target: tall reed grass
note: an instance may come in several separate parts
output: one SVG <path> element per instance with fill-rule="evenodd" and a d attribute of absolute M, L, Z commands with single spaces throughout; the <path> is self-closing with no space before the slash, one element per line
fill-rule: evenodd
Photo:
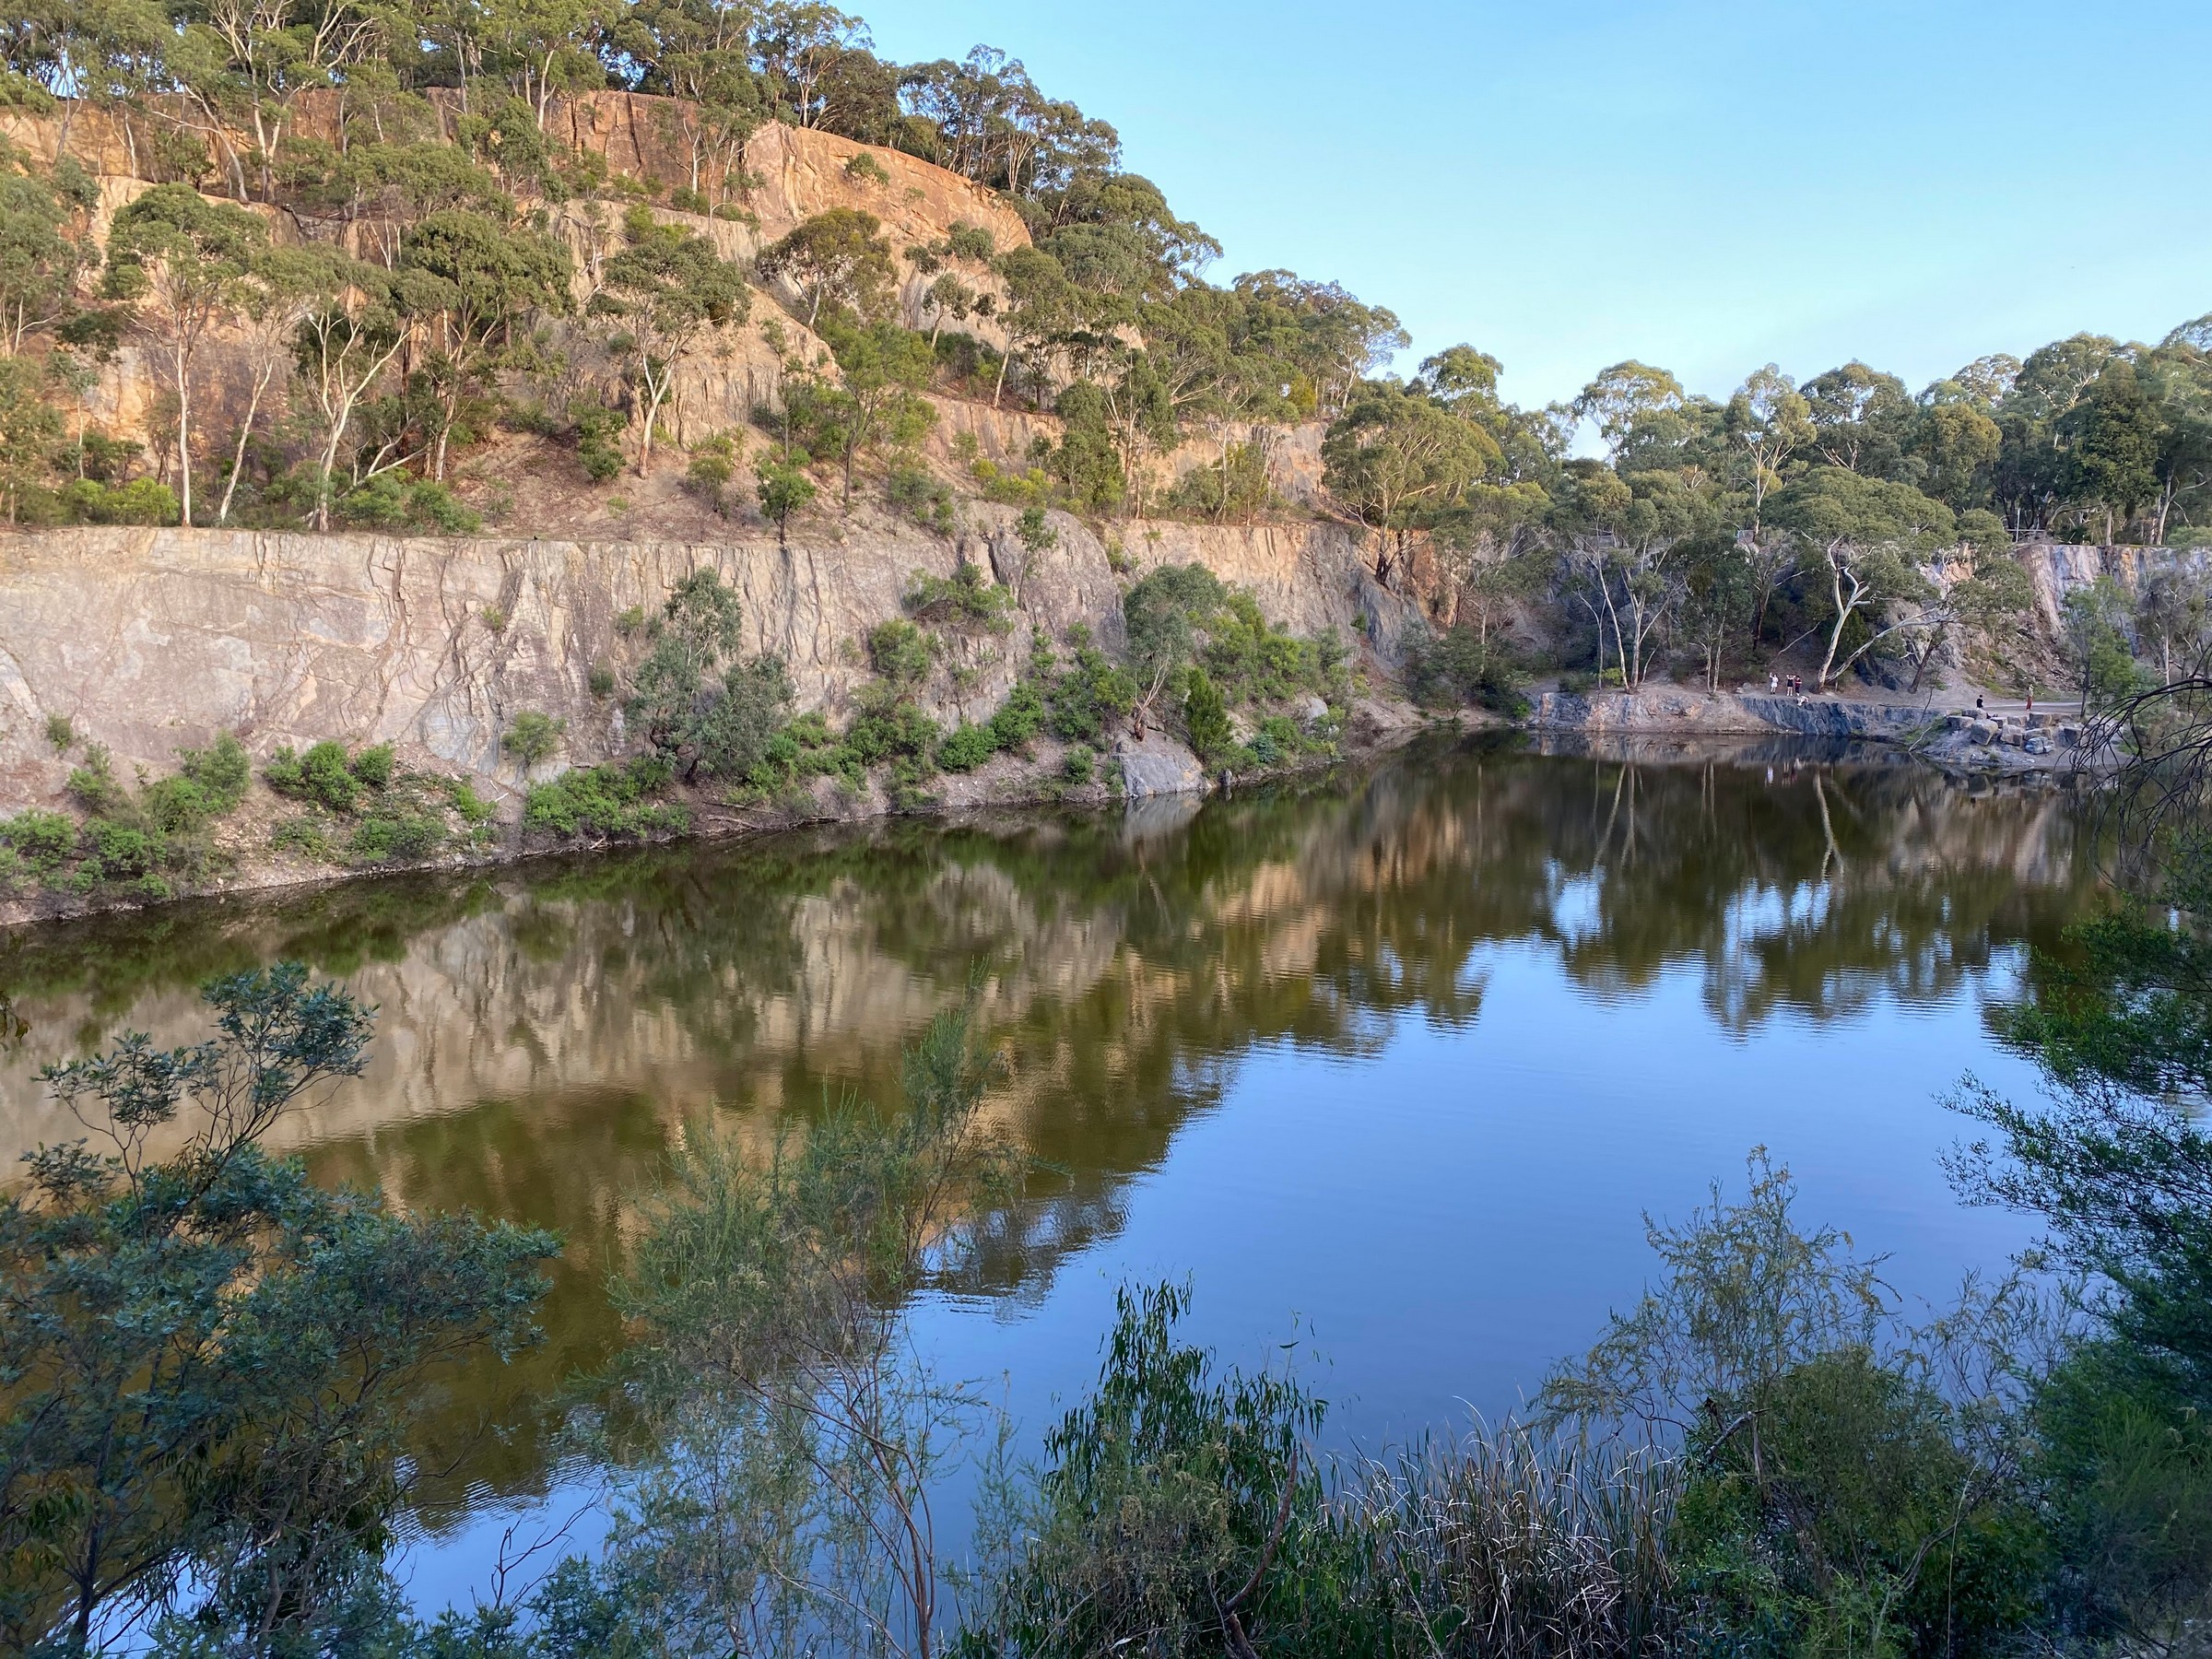
<path fill-rule="evenodd" d="M 1679 1458 L 1652 1447 L 1547 1435 L 1520 1424 L 1480 1427 L 1459 1441 L 1429 1443 L 1343 1470 L 1331 1501 L 1338 1525 L 1363 1542 L 1371 1571 L 1369 1593 L 1386 1606 L 1398 1651 L 1427 1652 L 1441 1659 L 1637 1659 L 1664 1651 L 1676 1629 L 1675 1582 L 1665 1544 L 1682 1477 Z"/>

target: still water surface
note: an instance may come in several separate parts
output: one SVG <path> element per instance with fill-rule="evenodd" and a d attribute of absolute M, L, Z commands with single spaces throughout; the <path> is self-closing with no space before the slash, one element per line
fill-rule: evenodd
<path fill-rule="evenodd" d="M 1118 818 L 1040 814 L 958 824 L 920 820 L 521 866 L 477 877 L 382 879 L 273 902 L 194 907 L 0 938 L 0 1153 L 73 1133 L 39 1094 L 34 1070 L 129 1026 L 177 1041 L 198 1034 L 194 985 L 211 973 L 294 956 L 380 1006 L 374 1064 L 284 1131 L 323 1180 L 378 1182 L 405 1204 L 514 1216 L 564 1232 L 544 1348 L 457 1387 L 433 1459 L 448 1463 L 413 1559 L 420 1600 L 464 1599 L 513 1515 L 562 1520 L 591 1494 L 589 1473 L 553 1465 L 540 1407 L 619 1340 L 603 1287 L 675 1135 L 711 1124 L 765 1147 L 777 1122 L 846 1091 L 891 1100 L 902 1042 L 971 989 L 1008 1065 L 988 1110 L 1047 1166 L 982 1267 L 920 1307 L 922 1335 L 947 1376 L 991 1379 L 1031 1434 L 1089 1379 L 1121 1282 L 1190 1277 L 1195 1335 L 1251 1364 L 1289 1353 L 1331 1406 L 1334 1434 L 1367 1445 L 1507 1409 L 1642 1282 L 1642 1214 L 1682 1215 L 1761 1145 L 1799 1175 L 1807 1218 L 1848 1227 L 1905 1294 L 1937 1299 L 2025 1241 L 2017 1218 L 1958 1206 L 1938 1163 L 1961 1129 L 1938 1100 L 1964 1072 L 2023 1091 L 2031 1074 L 1989 1037 L 1990 1006 L 2018 993 L 2029 955 L 2098 900 L 2090 857 L 2063 793 L 1970 791 L 1917 768 L 1783 750 L 1635 760 L 1464 746 L 1418 748 L 1371 772 Z"/>

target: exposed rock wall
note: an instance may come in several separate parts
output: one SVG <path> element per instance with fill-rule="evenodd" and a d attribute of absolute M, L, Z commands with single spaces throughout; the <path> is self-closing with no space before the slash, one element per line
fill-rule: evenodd
<path fill-rule="evenodd" d="M 405 761 L 465 770 L 504 793 L 520 782 L 499 740 L 518 711 L 535 709 L 569 721 L 565 762 L 617 754 L 625 743 L 618 700 L 591 694 L 591 671 L 633 661 L 643 641 L 619 625 L 626 611 L 654 611 L 677 579 L 702 565 L 718 569 L 742 596 L 746 651 L 775 653 L 791 667 L 802 707 L 840 710 L 866 671 L 861 640 L 871 627 L 896 615 L 915 571 L 948 575 L 963 555 L 987 563 L 1018 595 L 1020 616 L 1008 637 L 972 642 L 968 685 L 939 684 L 940 712 L 985 716 L 1015 678 L 1032 623 L 1056 637 L 1079 622 L 1111 643 L 1118 639 L 1120 582 L 1099 538 L 1075 519 L 1054 513 L 1057 546 L 1031 554 L 1010 533 L 1011 512 L 977 508 L 978 530 L 958 544 L 897 527 L 855 528 L 846 539 L 752 537 L 718 544 L 411 538 L 184 530 L 82 529 L 0 536 L 0 811 L 59 800 L 68 768 L 45 741 L 46 718 L 63 714 L 123 764 L 169 771 L 177 747 L 204 745 L 223 728 L 238 733 L 256 755 L 326 738 L 397 744 Z M 1407 622 L 1400 600 L 1374 585 L 1350 534 L 1329 524 L 1236 528 L 1140 524 L 1125 527 L 1126 561 L 1136 574 L 1163 563 L 1197 561 L 1253 592 L 1269 618 L 1301 632 L 1326 628 L 1393 651 Z"/>
<path fill-rule="evenodd" d="M 1588 736 L 1629 738 L 1785 735 L 1793 737 L 1905 746 L 1925 758 L 1949 766 L 2018 771 L 2056 771 L 2100 760 L 2083 750 L 2080 727 L 2048 712 L 2030 717 L 1997 715 L 1982 720 L 1938 704 L 1885 703 L 1837 698 L 1710 692 L 1672 687 L 1651 687 L 1630 693 L 1578 694 L 1554 691 L 1537 695 L 1529 724 L 1539 732 L 1568 732 Z"/>
<path fill-rule="evenodd" d="M 2147 548 L 2038 542 L 2022 548 L 2019 557 L 2029 573 L 2042 623 L 2055 634 L 2061 625 L 2061 606 L 2066 595 L 2109 574 L 2132 594 L 2147 576 L 2160 569 L 2181 569 L 2203 575 L 2212 565 L 2212 553 L 2205 549 Z"/>

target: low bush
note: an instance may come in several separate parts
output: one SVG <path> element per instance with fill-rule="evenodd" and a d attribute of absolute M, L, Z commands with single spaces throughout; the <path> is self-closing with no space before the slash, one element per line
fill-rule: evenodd
<path fill-rule="evenodd" d="M 334 740 L 322 740 L 299 755 L 288 746 L 279 747 L 264 768 L 264 779 L 277 794 L 320 806 L 334 813 L 350 813 L 359 803 L 365 781 L 356 775 L 345 746 Z"/>
<path fill-rule="evenodd" d="M 438 816 L 421 809 L 402 807 L 396 810 L 373 809 L 361 816 L 347 844 L 347 853 L 354 862 L 368 864 L 417 860 L 429 856 L 446 841 L 447 828 Z"/>
<path fill-rule="evenodd" d="M 526 794 L 522 821 L 526 830 L 571 837 L 581 835 L 630 838 L 679 832 L 689 825 L 688 812 L 679 804 L 665 804 L 658 800 L 673 780 L 673 766 L 661 759 L 641 757 L 624 763 L 610 763 L 571 771 L 547 782 L 532 786 Z"/>
<path fill-rule="evenodd" d="M 0 841 L 9 847 L 35 875 L 44 876 L 55 870 L 76 852 L 78 840 L 77 826 L 65 815 L 33 808 L 0 822 Z"/>
<path fill-rule="evenodd" d="M 936 764 L 945 771 L 954 772 L 971 771 L 988 761 L 999 749 L 995 735 L 989 725 L 963 722 L 943 739 L 936 753 Z"/>
<path fill-rule="evenodd" d="M 361 528 L 421 531 L 452 535 L 472 535 L 481 527 L 481 516 L 458 500 L 443 482 L 415 478 L 399 472 L 383 472 L 347 491 L 334 503 L 334 513 L 342 524 Z"/>
<path fill-rule="evenodd" d="M 123 483 L 102 482 L 88 478 L 75 479 L 59 491 L 61 513 L 67 522 L 108 525 L 160 525 L 176 524 L 181 513 L 178 499 L 171 488 L 147 477 Z"/>

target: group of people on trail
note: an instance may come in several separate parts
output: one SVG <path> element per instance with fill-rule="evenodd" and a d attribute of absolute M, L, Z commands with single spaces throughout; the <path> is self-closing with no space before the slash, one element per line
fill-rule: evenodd
<path fill-rule="evenodd" d="M 1793 674 L 1787 677 L 1786 685 L 1800 704 L 1804 701 L 1802 676 Z M 1770 694 L 1778 694 L 1785 682 L 1776 674 L 1770 672 Z"/>

